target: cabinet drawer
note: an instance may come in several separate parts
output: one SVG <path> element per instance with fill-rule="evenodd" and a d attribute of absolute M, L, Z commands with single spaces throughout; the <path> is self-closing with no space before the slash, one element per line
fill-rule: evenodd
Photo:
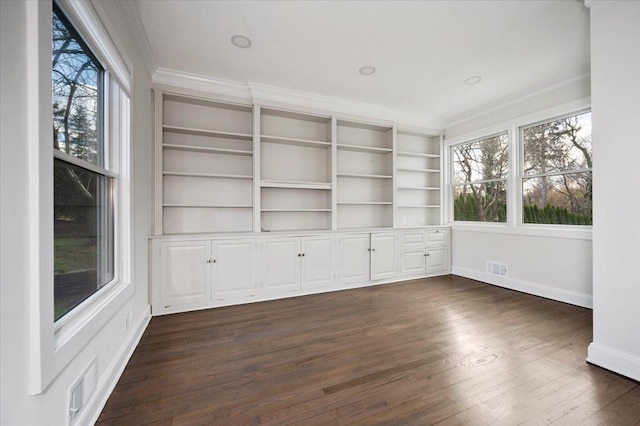
<path fill-rule="evenodd" d="M 403 232 L 402 237 L 401 243 L 404 248 L 424 247 L 424 232 Z"/>
<path fill-rule="evenodd" d="M 447 230 L 435 230 L 426 232 L 427 236 L 427 241 L 428 245 L 443 245 L 447 242 L 449 233 Z"/>

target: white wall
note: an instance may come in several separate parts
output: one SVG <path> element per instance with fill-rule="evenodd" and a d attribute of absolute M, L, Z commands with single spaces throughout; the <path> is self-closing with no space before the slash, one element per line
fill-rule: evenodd
<path fill-rule="evenodd" d="M 518 235 L 483 232 L 452 230 L 452 273 L 533 294 L 582 306 L 590 306 L 592 302 L 592 256 L 590 240 Z M 508 264 L 508 274 L 506 278 L 485 274 L 487 260 Z"/>
<path fill-rule="evenodd" d="M 640 134 L 637 129 L 640 116 L 640 2 L 624 1 L 593 1 L 591 9 L 591 37 L 594 162 L 594 231 L 593 235 L 594 269 L 594 339 L 589 348 L 589 361 L 640 381 L 640 274 L 637 267 L 640 256 L 640 227 L 638 223 L 640 204 L 638 168 L 640 156 Z"/>
<path fill-rule="evenodd" d="M 35 290 L 28 280 L 30 270 L 38 265 L 29 265 L 28 217 L 29 209 L 27 165 L 28 154 L 27 131 L 26 75 L 28 71 L 26 50 L 27 42 L 26 24 L 28 1 L 1 1 L 0 6 L 1 31 L 0 46 L 2 71 L 1 76 L 1 171 L 0 192 L 2 213 L 0 219 L 1 232 L 0 345 L 1 388 L 0 425 L 62 425 L 67 423 L 69 388 L 94 356 L 98 359 L 98 390 L 81 418 L 88 423 L 107 396 L 139 334 L 148 320 L 147 237 L 150 233 L 149 208 L 150 204 L 151 148 L 151 126 L 150 79 L 125 25 L 125 21 L 114 2 L 102 2 L 105 14 L 101 17 L 112 23 L 117 34 L 134 66 L 134 78 L 132 98 L 132 159 L 134 215 L 133 219 L 134 241 L 134 279 L 135 293 L 99 332 L 92 338 L 49 386 L 39 395 L 29 396 L 28 384 L 29 366 L 30 298 Z M 125 315 L 131 306 L 134 312 L 133 327 L 125 334 Z"/>
<path fill-rule="evenodd" d="M 592 246 L 590 232 L 555 232 L 553 226 L 539 233 L 512 226 L 502 229 L 480 225 L 459 226 L 454 224 L 452 230 L 452 273 L 459 275 L 549 298 L 587 307 L 592 307 Z M 494 109 L 445 129 L 445 141 L 461 141 L 489 135 L 515 127 L 566 113 L 584 103 L 584 99 L 590 96 L 589 76 L 580 77 L 547 91 L 527 94 L 522 100 L 511 102 L 503 108 Z M 486 274 L 486 261 L 493 261 L 508 264 L 507 278 Z"/>

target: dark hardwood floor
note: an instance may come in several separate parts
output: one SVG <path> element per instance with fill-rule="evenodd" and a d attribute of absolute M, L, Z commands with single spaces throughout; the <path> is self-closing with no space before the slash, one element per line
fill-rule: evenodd
<path fill-rule="evenodd" d="M 154 317 L 99 418 L 98 425 L 188 424 L 237 425 L 317 425 L 376 424 L 429 425 L 487 424 L 640 425 L 640 384 L 586 363 L 586 349 L 592 338 L 592 311 L 504 289 L 454 276 L 436 278 L 246 305 L 158 317 Z"/>

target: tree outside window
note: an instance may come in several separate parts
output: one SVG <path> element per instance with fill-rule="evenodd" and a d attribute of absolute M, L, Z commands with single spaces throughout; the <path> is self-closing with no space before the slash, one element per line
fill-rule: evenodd
<path fill-rule="evenodd" d="M 54 320 L 58 320 L 113 279 L 114 273 L 114 175 L 106 169 L 106 152 L 103 134 L 103 118 L 104 70 L 61 11 L 55 5 L 52 15 L 52 85 L 53 107 L 54 185 Z"/>
<path fill-rule="evenodd" d="M 508 138 L 507 133 L 452 147 L 453 171 L 453 199 L 454 221 L 506 222 L 507 212 L 507 186 L 506 181 L 509 170 L 509 161 Z"/>
<path fill-rule="evenodd" d="M 536 224 L 592 225 L 592 171 L 591 113 L 581 114 L 559 119 L 522 129 L 523 157 L 522 197 L 523 209 L 523 223 Z"/>

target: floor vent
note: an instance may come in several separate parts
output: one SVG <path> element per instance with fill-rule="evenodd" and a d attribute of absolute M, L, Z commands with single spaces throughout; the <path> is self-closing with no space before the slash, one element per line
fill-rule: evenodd
<path fill-rule="evenodd" d="M 491 261 L 487 261 L 486 268 L 486 272 L 490 274 L 505 277 L 507 276 L 507 264 L 500 263 Z"/>

